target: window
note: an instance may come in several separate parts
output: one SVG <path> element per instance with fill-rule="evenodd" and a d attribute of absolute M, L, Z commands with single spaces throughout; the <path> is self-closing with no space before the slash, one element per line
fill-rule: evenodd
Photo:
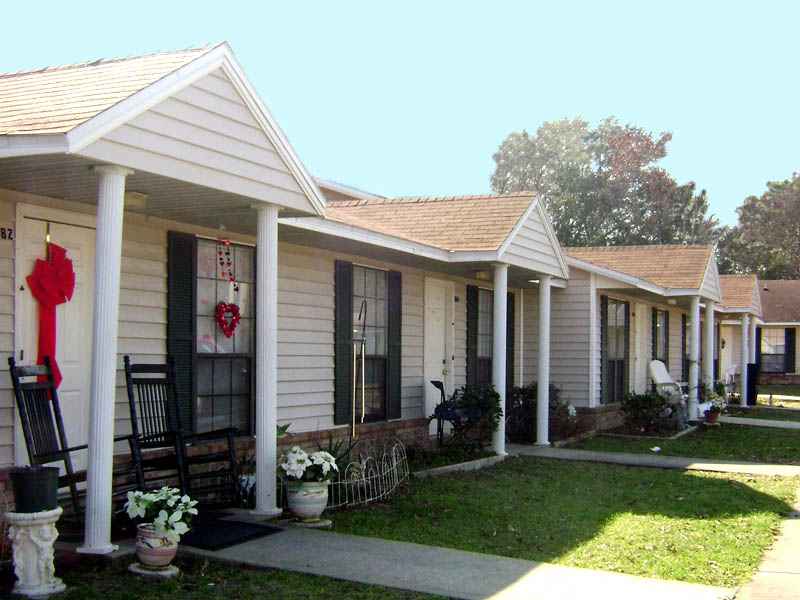
<path fill-rule="evenodd" d="M 254 248 L 233 244 L 226 245 L 215 240 L 197 239 L 197 248 L 195 364 L 195 381 L 196 397 L 194 409 L 195 430 L 200 432 L 227 427 L 235 427 L 247 433 L 251 430 L 251 408 L 253 336 L 254 318 L 253 292 L 254 284 Z M 219 302 L 238 305 L 241 320 L 231 337 L 227 337 L 217 323 L 215 313 Z M 233 276 L 235 283 L 229 280 Z"/>
<path fill-rule="evenodd" d="M 654 309 L 652 313 L 653 323 L 653 341 L 652 345 L 653 353 L 653 360 L 657 360 L 662 361 L 669 369 L 668 358 L 668 344 L 669 332 L 668 311 Z"/>
<path fill-rule="evenodd" d="M 603 319 L 604 358 L 603 371 L 603 400 L 608 403 L 620 402 L 627 391 L 627 381 L 628 355 L 627 346 L 629 338 L 629 304 L 626 302 L 603 297 L 604 312 Z"/>
<path fill-rule="evenodd" d="M 477 347 L 478 375 L 477 384 L 488 384 L 492 382 L 493 331 L 494 330 L 493 315 L 493 294 L 492 290 L 478 289 L 478 342 Z"/>
<path fill-rule="evenodd" d="M 363 413 L 364 421 L 386 420 L 387 336 L 388 309 L 387 294 L 387 272 L 380 270 L 358 266 L 353 266 L 353 338 L 355 345 L 356 364 L 358 371 L 356 375 L 356 420 L 360 421 Z M 361 396 L 361 379 L 363 375 L 363 400 Z"/>
<path fill-rule="evenodd" d="M 776 373 L 780 373 L 785 372 L 786 338 L 786 334 L 784 329 L 769 328 L 761 328 L 761 370 L 765 372 Z"/>

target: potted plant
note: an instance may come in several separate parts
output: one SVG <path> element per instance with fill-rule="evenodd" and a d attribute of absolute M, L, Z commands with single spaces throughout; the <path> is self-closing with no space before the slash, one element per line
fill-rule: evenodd
<path fill-rule="evenodd" d="M 717 423 L 720 415 L 725 410 L 725 400 L 714 392 L 709 390 L 707 393 L 706 398 L 711 404 L 704 412 L 706 423 L 713 425 Z"/>
<path fill-rule="evenodd" d="M 288 480 L 287 491 L 287 500 L 290 511 L 299 518 L 307 522 L 317 521 L 327 506 L 328 496 L 328 487 L 331 479 L 338 470 L 335 458 L 329 453 L 322 450 L 309 454 L 296 445 L 281 457 L 280 467 L 285 473 Z"/>
<path fill-rule="evenodd" d="M 179 489 L 166 487 L 154 492 L 137 491 L 128 493 L 128 498 L 125 508 L 130 519 L 143 520 L 137 526 L 136 553 L 141 565 L 150 569 L 167 569 L 175 556 L 181 536 L 189 531 L 192 517 L 199 513 L 195 506 L 199 503 L 186 495 L 181 495 Z"/>

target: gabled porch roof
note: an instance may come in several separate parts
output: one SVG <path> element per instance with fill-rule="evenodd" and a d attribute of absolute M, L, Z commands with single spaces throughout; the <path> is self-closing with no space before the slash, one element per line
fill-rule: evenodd
<path fill-rule="evenodd" d="M 527 286 L 531 272 L 566 280 L 569 276 L 566 261 L 541 202 L 533 193 L 467 196 L 386 198 L 337 184 L 320 180 L 319 184 L 328 198 L 325 218 L 281 218 L 281 224 L 296 231 L 290 236 L 299 241 L 316 236 L 328 236 L 341 239 L 344 243 L 376 246 L 427 261 L 450 264 L 450 270 L 472 273 L 485 267 L 486 263 L 508 263 L 511 267 L 511 279 Z"/>
<path fill-rule="evenodd" d="M 251 204 L 262 202 L 278 205 L 291 214 L 324 214 L 324 198 L 269 112 L 246 79 L 228 44 L 222 43 L 215 46 L 123 59 L 106 60 L 0 75 L 0 187 L 90 203 L 96 194 L 96 181 L 87 167 L 108 162 L 135 170 L 127 189 L 147 197 L 146 205 L 133 205 L 134 210 L 212 227 L 221 226 L 254 234 Z"/>
<path fill-rule="evenodd" d="M 564 248 L 569 265 L 601 275 L 635 289 L 665 297 L 699 296 L 717 302 L 721 301 L 722 297 L 713 246 L 707 245 L 646 245 L 642 246 L 580 247 Z"/>
<path fill-rule="evenodd" d="M 721 311 L 727 313 L 751 314 L 758 318 L 762 318 L 762 308 L 759 290 L 760 284 L 756 274 L 731 274 L 720 276 L 720 281 L 722 296 L 722 302 Z"/>

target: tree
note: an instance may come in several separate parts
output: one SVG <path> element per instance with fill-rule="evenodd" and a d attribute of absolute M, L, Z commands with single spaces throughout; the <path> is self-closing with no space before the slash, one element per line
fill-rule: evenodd
<path fill-rule="evenodd" d="M 622 124 L 609 117 L 593 129 L 582 119 L 566 119 L 544 123 L 532 137 L 525 131 L 509 134 L 493 157 L 497 166 L 492 177 L 492 187 L 496 192 L 535 191 L 544 199 L 560 242 L 565 245 L 608 245 L 674 243 L 706 243 L 713 239 L 717 221 L 707 216 L 708 201 L 704 191 L 697 193 L 693 183 L 678 185 L 666 171 L 655 164 L 666 155 L 666 146 L 672 135 L 666 132 L 656 136 L 638 127 Z"/>
<path fill-rule="evenodd" d="M 800 174 L 795 173 L 791 179 L 767 183 L 767 190 L 760 196 L 749 196 L 738 209 L 738 225 L 723 230 L 718 247 L 720 270 L 726 273 L 757 273 L 762 279 L 800 279 Z"/>

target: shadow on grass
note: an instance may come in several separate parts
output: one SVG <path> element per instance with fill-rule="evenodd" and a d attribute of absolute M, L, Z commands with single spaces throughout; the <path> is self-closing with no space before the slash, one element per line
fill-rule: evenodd
<path fill-rule="evenodd" d="M 388 504 L 336 515 L 336 530 L 353 533 L 539 561 L 618 571 L 633 574 L 725 586 L 741 584 L 753 572 L 765 548 L 772 542 L 776 523 L 793 509 L 786 501 L 792 498 L 798 481 L 786 479 L 689 473 L 677 471 L 515 457 L 497 467 L 476 473 L 413 482 L 410 490 Z"/>

